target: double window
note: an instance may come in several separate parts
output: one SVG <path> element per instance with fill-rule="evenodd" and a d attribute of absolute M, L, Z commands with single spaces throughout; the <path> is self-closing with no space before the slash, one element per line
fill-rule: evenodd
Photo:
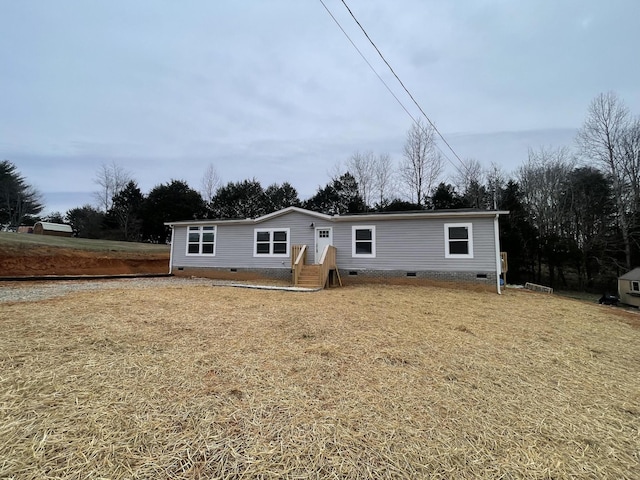
<path fill-rule="evenodd" d="M 272 256 L 285 257 L 289 256 L 289 247 L 290 233 L 288 228 L 286 229 L 254 229 L 254 256 Z"/>
<path fill-rule="evenodd" d="M 215 255 L 215 246 L 216 226 L 188 226 L 187 255 Z"/>
<path fill-rule="evenodd" d="M 375 226 L 352 226 L 352 257 L 374 258 L 376 255 L 376 237 Z"/>
<path fill-rule="evenodd" d="M 444 225 L 445 241 L 445 258 L 473 258 L 473 246 L 472 223 L 448 223 Z"/>

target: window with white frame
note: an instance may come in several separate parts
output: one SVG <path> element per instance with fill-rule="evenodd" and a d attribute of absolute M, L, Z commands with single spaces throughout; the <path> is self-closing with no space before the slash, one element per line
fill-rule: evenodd
<path fill-rule="evenodd" d="M 376 239 L 375 226 L 352 226 L 352 257 L 367 257 L 372 258 L 376 256 Z"/>
<path fill-rule="evenodd" d="M 638 292 L 640 292 L 640 282 L 638 281 L 631 281 L 631 291 Z"/>
<path fill-rule="evenodd" d="M 445 258 L 473 258 L 473 244 L 472 223 L 448 223 L 444 225 L 445 243 Z"/>
<path fill-rule="evenodd" d="M 290 238 L 289 229 L 254 229 L 254 256 L 272 256 L 287 257 L 289 254 L 289 242 Z"/>
<path fill-rule="evenodd" d="M 215 255 L 215 248 L 216 226 L 188 226 L 187 251 L 187 255 Z"/>

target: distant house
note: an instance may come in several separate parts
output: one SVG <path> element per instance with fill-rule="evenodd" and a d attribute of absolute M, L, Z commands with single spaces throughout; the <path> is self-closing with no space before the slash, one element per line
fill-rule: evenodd
<path fill-rule="evenodd" d="M 17 233 L 29 233 L 29 234 L 33 233 L 34 228 L 32 227 L 34 226 L 20 225 L 17 229 Z"/>
<path fill-rule="evenodd" d="M 71 225 L 40 221 L 35 223 L 33 230 L 34 234 L 46 235 L 61 236 L 71 237 L 73 235 L 73 231 Z"/>
<path fill-rule="evenodd" d="M 306 273 L 297 271 L 298 265 L 316 275 L 314 268 L 330 261 L 327 269 L 348 282 L 401 278 L 425 278 L 458 282 L 469 282 L 493 285 L 500 292 L 501 261 L 498 222 L 499 215 L 509 212 L 472 209 L 342 215 L 327 215 L 295 207 L 289 207 L 254 219 L 222 220 L 197 220 L 166 222 L 172 229 L 170 272 L 179 275 L 196 275 L 215 278 L 248 278 L 259 276 L 291 279 L 295 285 Z M 326 285 L 326 272 L 320 276 L 317 286 Z"/>
<path fill-rule="evenodd" d="M 640 307 L 640 268 L 636 268 L 618 278 L 618 294 L 620 302 L 633 306 Z"/>

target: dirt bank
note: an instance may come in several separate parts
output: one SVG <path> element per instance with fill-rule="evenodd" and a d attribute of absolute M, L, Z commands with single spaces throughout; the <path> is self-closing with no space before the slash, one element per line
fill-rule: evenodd
<path fill-rule="evenodd" d="M 21 251 L 13 249 L 0 250 L 0 276 L 64 275 L 103 275 L 152 273 L 167 273 L 169 266 L 169 254 L 151 254 L 116 252 L 94 252 L 61 248 L 39 247 Z"/>

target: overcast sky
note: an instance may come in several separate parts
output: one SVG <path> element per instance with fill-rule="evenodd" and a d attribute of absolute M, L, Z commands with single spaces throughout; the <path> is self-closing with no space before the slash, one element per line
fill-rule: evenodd
<path fill-rule="evenodd" d="M 94 180 L 100 164 L 115 161 L 130 171 L 144 193 L 172 179 L 186 180 L 197 191 L 208 163 L 213 163 L 225 183 L 256 177 L 264 186 L 289 180 L 305 199 L 329 181 L 328 171 L 355 152 L 389 153 L 398 162 L 411 119 L 337 27 L 319 0 L 92 0 L 0 0 L 0 159 L 9 159 L 44 196 L 48 212 L 93 203 Z M 590 101 L 599 93 L 614 90 L 636 116 L 640 113 L 640 0 L 455 0 L 346 0 L 348 5 L 423 109 L 463 159 L 474 158 L 488 166 L 493 160 L 510 173 L 527 159 L 527 147 L 572 145 L 575 130 L 582 124 Z M 413 117 L 419 112 L 364 37 L 340 0 L 323 1 Z"/>

